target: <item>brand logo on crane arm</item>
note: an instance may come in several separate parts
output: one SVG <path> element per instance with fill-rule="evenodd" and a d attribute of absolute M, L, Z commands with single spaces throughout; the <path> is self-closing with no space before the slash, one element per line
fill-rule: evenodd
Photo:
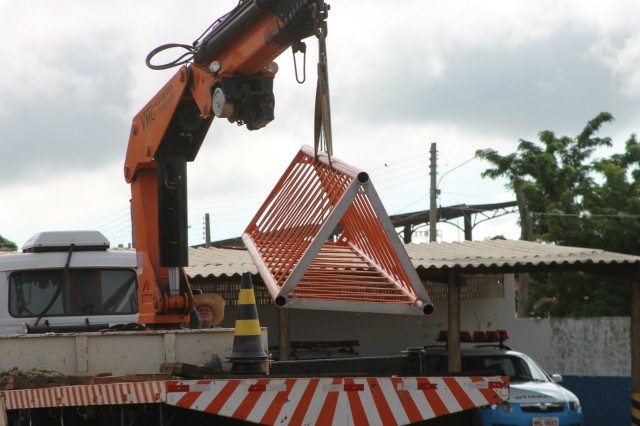
<path fill-rule="evenodd" d="M 174 98 L 173 85 L 169 84 L 164 87 L 150 103 L 145 107 L 140 115 L 140 118 L 142 123 L 143 131 L 146 131 L 147 129 L 156 119 L 173 101 Z"/>

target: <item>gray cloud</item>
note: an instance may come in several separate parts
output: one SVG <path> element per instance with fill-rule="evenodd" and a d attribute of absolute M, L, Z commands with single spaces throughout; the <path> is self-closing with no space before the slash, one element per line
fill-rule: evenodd
<path fill-rule="evenodd" d="M 127 69 L 112 58 L 104 58 L 96 51 L 85 51 L 80 54 L 75 49 L 67 49 L 59 55 L 60 66 L 67 69 L 72 79 L 53 95 L 38 93 L 25 98 L 5 96 L 3 100 L 6 109 L 5 114 L 0 116 L 0 149 L 3 153 L 3 182 L 16 181 L 73 169 L 80 171 L 95 169 L 117 158 L 124 158 L 128 137 L 130 117 L 126 117 L 127 95 Z M 75 87 L 72 81 L 79 81 L 83 84 Z M 45 73 L 41 78 L 48 78 Z"/>
<path fill-rule="evenodd" d="M 447 57 L 446 67 L 441 78 L 434 79 L 424 75 L 421 67 L 406 68 L 390 68 L 383 76 L 375 75 L 376 83 L 370 78 L 360 86 L 359 97 L 351 99 L 353 117 L 363 121 L 372 120 L 379 122 L 412 123 L 427 122 L 453 125 L 466 130 L 517 138 L 533 138 L 539 131 L 549 129 L 562 133 L 577 134 L 591 118 L 601 111 L 611 112 L 621 122 L 634 120 L 640 107 L 640 99 L 627 97 L 621 93 L 621 85 L 607 69 L 587 54 L 596 41 L 595 35 L 565 30 L 550 38 L 517 48 L 459 48 Z"/>

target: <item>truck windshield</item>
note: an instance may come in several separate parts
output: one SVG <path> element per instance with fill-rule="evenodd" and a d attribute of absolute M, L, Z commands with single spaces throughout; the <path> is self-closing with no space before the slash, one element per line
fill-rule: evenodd
<path fill-rule="evenodd" d="M 17 271 L 12 273 L 9 278 L 9 311 L 12 317 L 37 317 L 55 296 L 55 301 L 45 316 L 79 316 L 133 314 L 138 312 L 137 295 L 137 281 L 135 271 L 127 269 L 70 269 L 65 283 L 63 269 Z M 61 285 L 61 290 L 56 297 L 56 292 Z"/>

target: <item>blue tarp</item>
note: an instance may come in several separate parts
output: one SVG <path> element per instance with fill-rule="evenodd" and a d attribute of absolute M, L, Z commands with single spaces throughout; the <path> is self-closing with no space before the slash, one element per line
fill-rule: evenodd
<path fill-rule="evenodd" d="M 562 385 L 577 395 L 582 405 L 586 426 L 628 426 L 631 422 L 631 377 L 619 377 L 567 376 L 563 375 Z"/>

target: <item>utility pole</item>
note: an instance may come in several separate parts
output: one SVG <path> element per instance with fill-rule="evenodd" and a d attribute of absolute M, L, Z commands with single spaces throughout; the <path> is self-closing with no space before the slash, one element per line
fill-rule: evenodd
<path fill-rule="evenodd" d="M 430 197 L 429 220 L 429 242 L 436 242 L 437 238 L 437 222 L 438 218 L 437 203 L 437 155 L 436 142 L 431 143 L 430 154 Z"/>
<path fill-rule="evenodd" d="M 205 247 L 208 248 L 211 246 L 210 225 L 210 218 L 209 213 L 205 213 Z"/>

